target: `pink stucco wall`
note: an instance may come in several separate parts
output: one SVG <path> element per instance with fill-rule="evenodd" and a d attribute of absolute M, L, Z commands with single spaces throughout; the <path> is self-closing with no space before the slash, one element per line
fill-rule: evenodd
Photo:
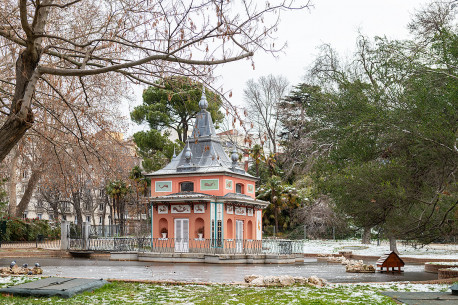
<path fill-rule="evenodd" d="M 188 181 L 194 183 L 194 192 L 217 196 L 223 196 L 228 193 L 236 193 L 236 183 L 241 183 L 243 187 L 242 193 L 255 199 L 255 181 L 241 178 L 224 175 L 213 175 L 211 176 L 194 176 L 172 177 L 155 177 L 151 179 L 151 193 L 152 197 L 163 196 L 180 192 L 180 183 Z M 200 218 L 203 222 L 204 230 L 204 238 L 211 238 L 211 226 L 210 203 L 208 202 L 204 213 L 195 214 L 191 207 L 191 213 L 175 214 L 171 214 L 171 207 L 180 203 L 173 203 L 169 205 L 169 210 L 167 214 L 159 214 L 156 206 L 153 209 L 153 238 L 161 238 L 161 229 L 166 226 L 168 233 L 167 238 L 175 238 L 174 225 L 175 219 L 185 218 L 189 219 L 189 238 L 193 239 L 198 237 L 196 230 L 202 224 L 196 224 Z M 236 220 L 240 220 L 244 221 L 244 239 L 256 239 L 256 226 L 262 227 L 262 223 L 257 223 L 256 214 L 258 210 L 253 208 L 253 216 L 243 215 L 227 214 L 226 209 L 224 205 L 223 221 L 224 233 L 223 239 L 235 239 L 236 229 Z M 201 190 L 201 179 L 218 179 L 219 183 L 219 190 Z M 172 187 L 171 191 L 165 192 L 158 192 L 155 187 L 157 181 L 171 181 Z M 227 190 L 226 186 L 226 180 L 232 180 L 232 188 Z M 248 185 L 252 185 L 252 192 L 248 192 Z"/>

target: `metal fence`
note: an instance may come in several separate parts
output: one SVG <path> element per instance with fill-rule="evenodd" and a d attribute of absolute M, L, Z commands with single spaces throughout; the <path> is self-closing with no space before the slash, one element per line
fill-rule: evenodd
<path fill-rule="evenodd" d="M 60 239 L 58 240 L 47 240 L 25 241 L 3 242 L 0 243 L 0 248 L 9 249 L 28 249 L 32 248 L 49 249 L 53 250 L 60 249 L 61 247 L 61 241 Z"/>
<path fill-rule="evenodd" d="M 150 242 L 151 238 L 118 238 L 91 238 L 87 240 L 81 239 L 70 239 L 69 244 L 69 250 L 83 250 L 88 251 L 111 252 L 125 251 L 129 252 L 134 251 L 142 252 L 146 251 L 149 247 Z"/>
<path fill-rule="evenodd" d="M 138 236 L 144 237 L 149 234 L 150 230 L 150 223 L 146 221 L 136 221 L 134 222 L 126 223 L 122 229 L 121 228 L 120 224 L 102 225 L 91 225 L 90 228 L 90 234 L 89 232 L 91 238 L 98 238 L 127 236 L 132 237 L 140 237 Z"/>
<path fill-rule="evenodd" d="M 297 240 L 279 240 L 275 239 L 265 240 L 247 240 L 227 239 L 223 240 L 207 239 L 186 239 L 164 238 L 134 237 L 115 237 L 111 238 L 89 238 L 88 240 L 80 239 L 70 239 L 69 246 L 69 250 L 79 250 L 109 252 L 128 251 L 143 252 L 166 253 L 194 253 L 217 254 L 290 254 L 303 253 L 303 241 Z"/>
<path fill-rule="evenodd" d="M 258 254 L 262 253 L 262 240 L 244 240 L 228 239 L 224 240 L 206 239 L 180 239 L 170 238 L 166 239 L 160 238 L 155 238 L 151 240 L 151 252 L 162 253 L 173 253 L 177 252 L 188 253 L 197 253 L 220 254 L 234 254 L 238 253 L 249 254 Z"/>
<path fill-rule="evenodd" d="M 93 237 L 110 237 L 119 236 L 121 231 L 120 230 L 120 225 L 91 225 L 90 230 L 90 236 Z"/>

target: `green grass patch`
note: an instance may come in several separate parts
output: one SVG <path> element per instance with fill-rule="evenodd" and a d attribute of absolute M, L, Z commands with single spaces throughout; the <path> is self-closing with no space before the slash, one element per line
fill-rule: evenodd
<path fill-rule="evenodd" d="M 187 285 L 164 285 L 137 283 L 114 282 L 92 292 L 86 292 L 69 299 L 63 299 L 58 297 L 44 298 L 36 297 L 0 296 L 0 304 L 245 304 L 249 305 L 262 304 L 311 304 L 315 305 L 336 304 L 396 304 L 390 298 L 380 295 L 379 291 L 390 290 L 409 290 L 408 286 L 390 285 L 368 285 L 364 284 L 342 285 L 332 285 L 322 288 L 300 286 L 286 287 L 250 287 L 226 285 L 212 285 L 208 286 L 191 284 Z M 12 285 L 13 283 L 22 283 L 21 278 L 12 279 L 9 284 L 4 281 L 0 286 Z M 441 287 L 435 287 L 438 291 Z"/>

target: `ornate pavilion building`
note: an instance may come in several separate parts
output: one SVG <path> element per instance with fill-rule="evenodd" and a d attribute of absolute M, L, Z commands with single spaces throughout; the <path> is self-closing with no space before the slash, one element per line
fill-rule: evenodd
<path fill-rule="evenodd" d="M 192 134 L 188 139 L 183 150 L 178 156 L 174 155 L 170 163 L 162 169 L 145 175 L 151 178 L 152 230 L 152 239 L 158 241 L 162 241 L 169 247 L 174 247 L 174 252 L 194 252 L 193 249 L 205 247 L 226 249 L 240 252 L 245 248 L 251 247 L 254 242 L 262 240 L 262 210 L 270 203 L 255 199 L 255 183 L 257 178 L 247 173 L 238 163 L 239 156 L 236 150 L 235 145 L 230 158 L 225 152 L 219 138 L 216 134 L 210 113 L 207 111 L 208 103 L 203 88 L 202 97 L 199 103 L 200 111 L 197 116 Z"/>

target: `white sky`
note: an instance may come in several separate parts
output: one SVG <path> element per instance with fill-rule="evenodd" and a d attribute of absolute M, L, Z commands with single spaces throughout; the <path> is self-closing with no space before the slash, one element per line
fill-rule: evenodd
<path fill-rule="evenodd" d="M 259 52 L 254 55 L 255 71 L 251 65 L 251 61 L 244 60 L 227 64 L 217 69 L 218 78 L 216 87 L 223 86 L 225 91 L 232 90 L 232 97 L 228 100 L 235 105 L 243 105 L 243 91 L 246 81 L 270 74 L 285 76 L 293 86 L 298 84 L 306 73 L 306 68 L 311 64 L 317 53 L 317 47 L 328 42 L 341 55 L 349 57 L 355 48 L 358 31 L 369 37 L 380 36 L 399 39 L 408 37 L 407 25 L 415 11 L 421 8 L 431 1 L 427 0 L 312 0 L 314 6 L 309 10 L 284 12 L 277 32 L 279 39 L 276 45 L 287 42 L 287 47 L 277 59 L 267 54 Z M 136 91 L 135 104 L 128 107 L 131 109 L 142 102 L 141 97 L 142 88 Z M 133 123 L 130 134 L 141 129 Z"/>

